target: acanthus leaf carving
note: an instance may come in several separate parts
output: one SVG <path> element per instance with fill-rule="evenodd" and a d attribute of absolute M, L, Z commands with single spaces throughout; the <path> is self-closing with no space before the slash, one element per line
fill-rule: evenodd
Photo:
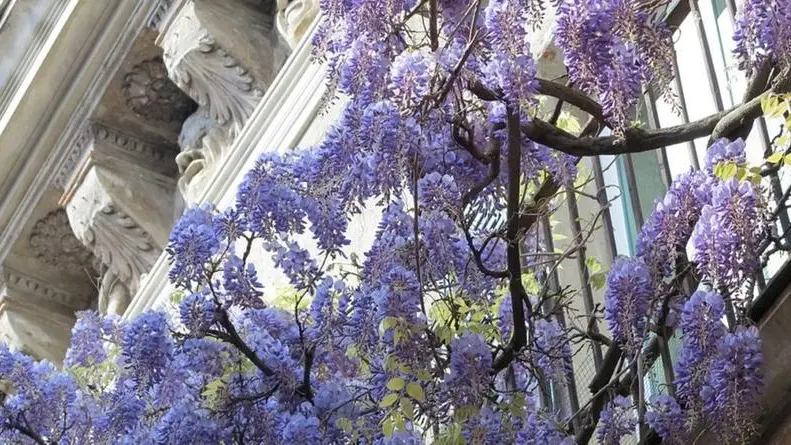
<path fill-rule="evenodd" d="M 194 100 L 200 105 L 208 108 L 212 116 L 219 124 L 228 128 L 230 138 L 234 137 L 241 129 L 262 97 L 264 92 L 257 88 L 253 76 L 234 59 L 225 49 L 220 47 L 196 16 L 193 3 L 187 3 L 179 12 L 178 16 L 168 29 L 161 44 L 164 51 L 163 59 L 172 80 Z"/>
<path fill-rule="evenodd" d="M 277 0 L 277 16 L 276 21 L 278 32 L 293 50 L 306 33 L 318 14 L 320 9 L 318 0 Z"/>
<path fill-rule="evenodd" d="M 82 234 L 84 244 L 92 249 L 94 253 L 106 267 L 122 280 L 128 284 L 132 292 L 136 291 L 137 284 L 142 276 L 150 270 L 159 255 L 160 251 L 152 237 L 146 231 L 139 227 L 134 220 L 111 204 L 106 204 L 93 218 L 92 224 L 86 227 Z"/>

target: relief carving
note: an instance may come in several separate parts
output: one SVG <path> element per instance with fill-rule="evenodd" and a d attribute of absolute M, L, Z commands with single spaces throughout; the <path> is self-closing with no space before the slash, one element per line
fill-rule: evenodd
<path fill-rule="evenodd" d="M 318 14 L 320 9 L 318 0 L 278 0 L 277 7 L 278 10 L 276 22 L 279 33 L 293 50 L 304 36 Z"/>
<path fill-rule="evenodd" d="M 142 276 L 152 268 L 166 242 L 173 220 L 175 181 L 175 166 L 172 160 L 173 152 L 170 147 L 163 147 L 99 124 L 91 124 L 88 131 L 90 135 L 85 153 L 59 204 L 65 207 L 69 222 L 77 239 L 93 253 L 100 263 L 99 309 L 104 312 L 122 313 L 137 290 Z"/>
<path fill-rule="evenodd" d="M 93 256 L 75 236 L 71 229 L 66 211 L 62 209 L 58 209 L 51 212 L 43 218 L 35 223 L 28 240 L 31 251 L 36 259 L 46 264 L 57 267 L 73 275 L 84 274 L 93 270 Z"/>
<path fill-rule="evenodd" d="M 45 282 L 7 267 L 3 267 L 0 273 L 0 280 L 5 287 L 18 293 L 35 296 L 40 300 L 46 302 L 52 302 L 76 310 L 81 310 L 88 307 L 91 299 L 91 295 L 82 295 L 58 288 L 50 283 Z M 26 296 L 21 298 L 29 300 Z"/>
<path fill-rule="evenodd" d="M 199 109 L 184 122 L 179 142 L 181 152 L 176 159 L 180 174 L 179 189 L 188 204 L 194 203 L 224 155 L 242 129 L 285 60 L 288 51 L 276 29 L 278 6 L 276 0 L 229 0 L 222 2 L 207 0 L 186 0 L 162 32 L 158 43 L 164 50 L 163 59 L 172 80 L 194 100 L 199 104 Z M 310 8 L 318 8 L 316 1 L 298 2 L 291 5 L 283 4 L 283 26 L 295 35 L 305 31 L 299 26 L 300 17 L 316 13 Z"/>
<path fill-rule="evenodd" d="M 122 90 L 128 108 L 138 115 L 147 120 L 168 122 L 177 121 L 182 121 L 195 110 L 194 104 L 170 79 L 162 59 L 159 57 L 145 60 L 134 66 L 130 72 L 125 75 Z"/>
<path fill-rule="evenodd" d="M 200 22 L 195 13 L 194 4 L 190 3 L 182 8 L 174 23 L 169 27 L 161 45 L 164 51 L 164 61 L 171 78 L 176 84 L 201 106 L 208 108 L 209 112 L 218 124 L 228 127 L 231 139 L 239 132 L 263 95 L 262 91 L 256 87 L 253 76 L 244 68 L 224 49 L 220 47 L 204 26 Z"/>

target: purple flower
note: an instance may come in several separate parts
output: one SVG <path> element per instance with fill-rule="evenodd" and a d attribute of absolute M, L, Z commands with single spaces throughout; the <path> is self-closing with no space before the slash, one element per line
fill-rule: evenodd
<path fill-rule="evenodd" d="M 411 111 L 422 102 L 424 98 L 429 92 L 434 63 L 427 53 L 420 51 L 404 51 L 392 61 L 389 89 L 392 95 L 391 99 L 401 110 Z"/>
<path fill-rule="evenodd" d="M 535 321 L 534 326 L 535 337 L 534 344 L 536 351 L 537 364 L 544 374 L 546 378 L 551 378 L 553 381 L 565 383 L 567 378 L 571 371 L 571 347 L 568 341 L 566 334 L 556 320 L 550 320 L 540 319 Z"/>
<path fill-rule="evenodd" d="M 652 277 L 648 268 L 640 259 L 623 257 L 616 260 L 607 278 L 607 288 L 604 299 L 605 303 L 604 317 L 607 321 L 614 341 L 624 346 L 628 354 L 636 354 L 642 346 L 647 320 L 648 312 L 651 305 L 654 290 Z"/>
<path fill-rule="evenodd" d="M 191 333 L 197 336 L 203 336 L 206 330 L 210 328 L 215 321 L 216 313 L 216 305 L 210 293 L 203 291 L 189 295 L 180 303 L 179 310 L 180 318 L 182 323 Z"/>
<path fill-rule="evenodd" d="M 207 279 L 205 266 L 211 261 L 213 255 L 219 252 L 221 245 L 213 223 L 214 219 L 212 208 L 207 206 L 189 208 L 175 225 L 170 235 L 167 250 L 171 264 L 170 279 L 177 285 L 186 289 L 190 289 L 193 283 L 205 283 Z"/>
<path fill-rule="evenodd" d="M 750 182 L 733 179 L 723 182 L 718 182 L 713 186 L 711 204 L 704 206 L 692 236 L 692 241 L 695 248 L 694 259 L 702 276 L 715 286 L 737 287 L 748 277 L 755 273 L 760 267 L 760 246 L 768 234 L 769 229 L 765 212 L 766 203 Z"/>
<path fill-rule="evenodd" d="M 723 298 L 715 292 L 697 291 L 690 298 L 683 307 L 680 324 L 683 334 L 683 343 L 675 369 L 675 385 L 679 399 L 692 411 L 699 411 L 701 407 L 698 401 L 701 386 L 722 338 L 725 334 L 725 327 L 721 321 L 724 316 L 725 309 Z"/>
<path fill-rule="evenodd" d="M 716 141 L 707 149 L 705 161 L 705 169 L 707 173 L 712 174 L 716 165 L 721 162 L 730 162 L 743 166 L 746 162 L 745 142 L 741 138 L 731 141 L 726 138 L 721 138 Z"/>
<path fill-rule="evenodd" d="M 467 444 L 484 445 L 499 445 L 505 442 L 505 437 L 501 413 L 492 409 L 485 405 L 477 414 L 469 419 L 463 424 L 462 433 Z"/>
<path fill-rule="evenodd" d="M 722 441 L 729 442 L 746 442 L 755 432 L 755 418 L 761 411 L 761 398 L 764 387 L 763 376 L 761 370 L 763 359 L 760 334 L 757 328 L 741 326 L 724 338 L 711 364 L 701 394 L 707 414 L 715 426 L 713 430 Z"/>
<path fill-rule="evenodd" d="M 470 333 L 466 333 L 452 342 L 451 349 L 450 373 L 446 376 L 444 384 L 456 407 L 471 406 L 479 406 L 485 399 L 486 392 L 489 388 L 491 383 L 492 355 L 490 350 L 482 336 Z"/>
<path fill-rule="evenodd" d="M 164 314 L 156 312 L 147 312 L 140 315 L 128 324 L 125 329 L 123 338 L 122 351 L 126 366 L 136 381 L 141 387 L 145 387 L 161 380 L 171 359 L 173 351 L 173 343 Z"/>
<path fill-rule="evenodd" d="M 603 445 L 617 445 L 621 443 L 621 439 L 635 432 L 637 425 L 637 417 L 630 399 L 622 396 L 618 396 L 609 402 L 600 415 L 598 437 L 599 443 Z"/>
<path fill-rule="evenodd" d="M 647 412 L 645 416 L 647 424 L 656 431 L 666 445 L 682 445 L 686 443 L 689 438 L 689 430 L 687 424 L 687 419 L 679 405 L 674 398 L 668 395 L 660 395 L 654 399 L 651 405 L 652 409 Z"/>
<path fill-rule="evenodd" d="M 791 62 L 791 12 L 785 3 L 779 0 L 745 0 L 737 17 L 734 37 L 736 44 L 734 51 L 739 62 L 739 68 L 746 71 L 749 75 L 763 63 L 768 60 L 776 63 L 781 66 L 788 67 Z"/>
<path fill-rule="evenodd" d="M 108 357 L 104 349 L 102 335 L 102 320 L 96 311 L 82 311 L 77 313 L 77 321 L 72 329 L 71 344 L 66 354 L 64 364 L 66 367 L 79 366 L 87 366 L 96 365 L 104 361 Z"/>
<path fill-rule="evenodd" d="M 552 418 L 552 416 L 545 412 L 534 410 L 528 410 L 526 418 L 521 428 L 517 434 L 515 443 L 522 445 L 573 445 L 575 442 L 573 437 L 568 435 L 564 430 L 564 425 Z"/>
<path fill-rule="evenodd" d="M 676 261 L 679 255 L 683 255 L 687 244 L 700 215 L 701 210 L 704 205 L 710 202 L 709 189 L 709 184 L 704 173 L 695 170 L 691 170 L 675 178 L 663 200 L 657 202 L 652 213 L 638 235 L 637 244 L 637 256 L 643 260 L 651 269 L 656 278 L 655 282 L 661 283 L 663 279 L 672 275 L 676 267 Z"/>
<path fill-rule="evenodd" d="M 257 272 L 255 266 L 250 262 L 245 263 L 242 259 L 233 254 L 228 256 L 223 266 L 223 279 L 222 284 L 226 294 L 227 303 L 243 307 L 260 308 L 264 307 L 262 285 L 258 279 Z"/>

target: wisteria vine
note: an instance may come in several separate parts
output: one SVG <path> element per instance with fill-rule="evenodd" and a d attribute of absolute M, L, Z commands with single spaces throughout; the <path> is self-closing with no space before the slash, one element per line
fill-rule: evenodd
<path fill-rule="evenodd" d="M 320 0 L 323 17 L 312 37 L 314 60 L 326 67 L 328 99 L 341 102 L 342 111 L 319 144 L 294 151 L 265 152 L 240 182 L 234 203 L 226 210 L 204 205 L 186 210 L 174 227 L 165 250 L 171 265 L 169 279 L 178 290 L 168 311 L 149 311 L 130 320 L 88 312 L 79 315 L 62 369 L 1 347 L 0 378 L 4 392 L 0 438 L 10 443 L 190 444 L 556 444 L 587 443 L 595 433 L 600 443 L 618 443 L 631 434 L 646 437 L 647 426 L 668 443 L 681 443 L 705 429 L 727 443 L 743 441 L 755 434 L 762 388 L 760 335 L 740 306 L 761 266 L 760 254 L 770 231 L 769 205 L 761 182 L 737 173 L 747 170 L 744 142 L 710 118 L 667 133 L 635 128 L 636 105 L 647 88 L 669 93 L 673 45 L 658 2 L 623 0 Z M 559 254 L 545 232 L 564 189 L 574 194 L 582 177 L 578 155 L 625 152 L 687 141 L 715 132 L 704 169 L 678 176 L 638 233 L 635 257 L 616 259 L 607 277 L 603 310 L 581 316 L 571 307 L 581 291 L 558 281 L 561 261 L 584 253 L 587 235 Z M 777 1 L 747 1 L 737 20 L 736 49 L 743 71 L 752 72 L 769 63 L 778 68 L 766 87 L 775 89 L 790 68 L 791 12 Z M 653 343 L 673 338 L 682 343 L 668 392 L 646 401 L 642 382 Z M 590 387 L 589 402 L 569 407 L 557 400 L 558 390 L 581 387 L 573 371 L 581 350 L 592 343 L 610 348 Z M 569 82 L 540 78 L 535 36 L 553 11 L 553 37 L 565 56 Z M 350 252 L 349 222 L 372 205 L 382 212 L 373 241 L 366 252 Z M 580 132 L 559 124 L 559 116 L 570 104 L 591 117 Z M 261 267 L 277 269 L 290 286 L 275 297 Z M 733 112 L 741 123 L 752 123 L 753 96 Z M 546 111 L 546 98 L 556 98 L 555 110 Z M 606 126 L 611 136 L 596 136 Z M 261 254 L 272 260 L 262 267 Z"/>

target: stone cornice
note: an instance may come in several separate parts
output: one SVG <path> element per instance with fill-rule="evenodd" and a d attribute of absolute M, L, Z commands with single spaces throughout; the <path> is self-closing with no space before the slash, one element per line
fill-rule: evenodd
<path fill-rule="evenodd" d="M 146 163 L 155 171 L 167 176 L 175 176 L 176 166 L 172 158 L 177 149 L 157 142 L 145 140 L 109 126 L 95 122 L 88 122 L 83 129 L 68 155 L 58 170 L 53 180 L 53 186 L 65 189 L 68 195 L 69 183 L 79 182 L 86 169 L 86 165 L 97 161 L 89 156 L 92 151 L 97 144 L 105 144 L 105 151 L 109 150 L 120 156 L 127 156 Z"/>
<path fill-rule="evenodd" d="M 97 4 L 68 0 L 72 10 L 70 17 L 73 29 L 78 29 L 82 26 L 93 26 L 103 31 L 101 36 L 91 36 L 88 42 L 85 36 L 79 43 L 82 47 L 69 54 L 74 63 L 60 68 L 58 73 L 64 81 L 48 96 L 53 103 L 49 108 L 49 114 L 42 116 L 28 116 L 28 120 L 37 123 L 29 139 L 16 139 L 16 143 L 29 159 L 24 164 L 24 168 L 11 179 L 13 186 L 6 196 L 0 208 L 0 220 L 4 222 L 4 229 L 0 234 L 0 259 L 5 258 L 27 222 L 36 204 L 47 190 L 60 167 L 67 158 L 76 140 L 80 136 L 83 123 L 96 106 L 133 43 L 153 5 L 148 2 L 121 2 L 114 6 L 110 3 L 102 4 L 103 8 L 97 8 Z M 25 116 L 17 116 L 13 119 L 25 119 Z M 37 80 L 33 79 L 31 84 L 36 85 Z"/>
<path fill-rule="evenodd" d="M 78 295 L 20 272 L 4 266 L 0 272 L 0 282 L 10 290 L 23 293 L 28 296 L 32 295 L 42 301 L 61 305 L 72 310 L 81 310 L 88 307 L 91 299 L 91 295 Z M 27 297 L 19 296 L 14 297 L 12 296 L 6 298 L 17 299 L 27 301 Z"/>

